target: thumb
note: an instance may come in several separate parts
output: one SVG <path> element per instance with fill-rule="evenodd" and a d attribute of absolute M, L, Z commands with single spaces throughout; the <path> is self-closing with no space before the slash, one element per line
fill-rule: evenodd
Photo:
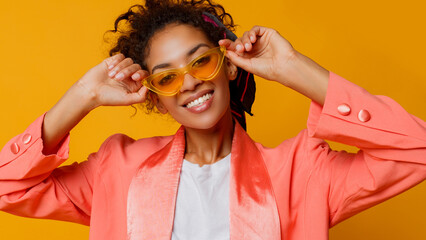
<path fill-rule="evenodd" d="M 236 44 L 232 41 L 229 39 L 222 39 L 219 41 L 219 45 L 222 46 L 227 47 L 225 48 L 229 51 L 233 51 L 237 50 L 235 48 Z"/>
<path fill-rule="evenodd" d="M 145 101 L 147 97 L 148 89 L 144 86 L 142 86 L 138 91 L 133 93 L 129 93 L 127 97 L 130 104 L 141 103 Z"/>
<path fill-rule="evenodd" d="M 251 65 L 250 60 L 239 55 L 234 52 L 230 51 L 227 51 L 226 56 L 230 61 L 239 67 L 240 67 L 249 72 L 252 72 L 252 68 Z"/>

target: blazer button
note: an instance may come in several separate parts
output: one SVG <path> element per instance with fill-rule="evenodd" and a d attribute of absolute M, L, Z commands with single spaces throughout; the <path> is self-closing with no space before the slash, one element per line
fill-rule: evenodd
<path fill-rule="evenodd" d="M 32 138 L 33 137 L 29 134 L 25 134 L 24 136 L 23 134 L 22 140 L 24 144 L 26 144 L 30 143 L 30 142 Z"/>
<path fill-rule="evenodd" d="M 342 104 L 338 106 L 337 109 L 340 114 L 344 116 L 346 116 L 350 114 L 351 110 L 350 106 L 346 104 Z"/>
<path fill-rule="evenodd" d="M 371 115 L 370 114 L 367 110 L 363 109 L 358 113 L 358 119 L 362 122 L 366 122 L 370 120 L 371 119 Z"/>
<path fill-rule="evenodd" d="M 13 154 L 17 154 L 20 150 L 20 148 L 18 144 L 17 143 L 13 143 L 10 147 Z"/>

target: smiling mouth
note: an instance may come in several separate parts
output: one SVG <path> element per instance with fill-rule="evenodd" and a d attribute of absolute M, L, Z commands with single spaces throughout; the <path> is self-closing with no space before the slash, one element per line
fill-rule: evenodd
<path fill-rule="evenodd" d="M 210 93 L 207 93 L 200 97 L 190 102 L 184 107 L 189 108 L 195 107 L 201 105 L 211 98 L 213 94 L 211 93 L 213 92 L 208 92 Z"/>

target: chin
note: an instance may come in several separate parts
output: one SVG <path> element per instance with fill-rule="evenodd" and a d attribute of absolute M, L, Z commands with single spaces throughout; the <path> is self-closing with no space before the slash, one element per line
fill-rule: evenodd
<path fill-rule="evenodd" d="M 228 121 L 232 122 L 232 118 L 229 104 L 223 109 L 209 109 L 209 111 L 201 114 L 194 114 L 183 121 L 176 120 L 180 123 L 186 128 L 198 129 L 203 130 L 210 130 L 218 128 L 224 124 Z"/>
<path fill-rule="evenodd" d="M 189 119 L 189 121 L 185 121 L 181 123 L 184 127 L 188 128 L 204 130 L 207 130 L 215 128 L 219 125 L 220 120 L 220 116 L 215 116 L 217 117 L 207 115 L 206 116 L 202 116 L 194 118 Z"/>

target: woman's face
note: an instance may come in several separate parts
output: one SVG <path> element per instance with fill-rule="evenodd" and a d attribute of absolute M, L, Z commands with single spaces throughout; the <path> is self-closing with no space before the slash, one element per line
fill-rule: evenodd
<path fill-rule="evenodd" d="M 157 107 L 161 113 L 165 113 L 169 112 L 174 119 L 186 127 L 198 129 L 209 129 L 217 125 L 220 120 L 226 117 L 226 113 L 230 115 L 230 105 L 229 80 L 235 79 L 237 68 L 225 59 L 225 61 L 216 77 L 210 81 L 203 81 L 195 78 L 189 74 L 185 74 L 182 86 L 178 94 L 171 96 L 156 95 Z M 210 42 L 202 31 L 189 25 L 179 24 L 170 24 L 160 31 L 154 34 L 146 61 L 148 71 L 152 74 L 171 69 L 180 68 L 185 66 L 192 60 L 215 46 Z"/>

